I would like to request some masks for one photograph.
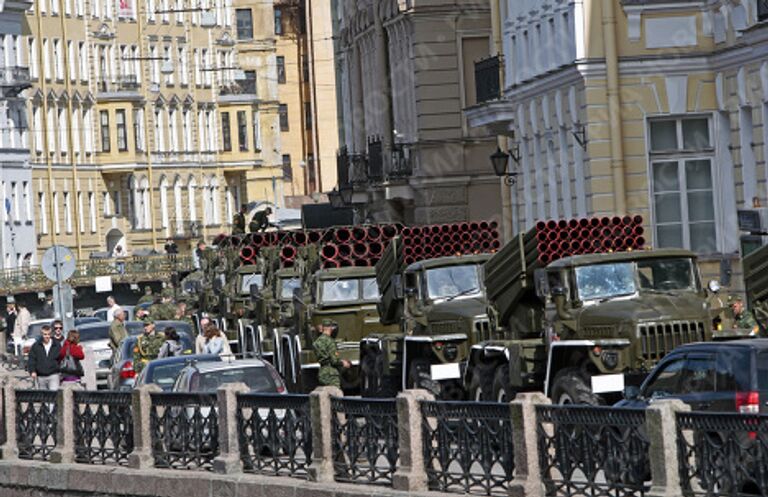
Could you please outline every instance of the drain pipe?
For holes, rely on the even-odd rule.
[[[610,138],[611,167],[613,180],[613,189],[615,214],[620,215],[626,214],[625,164],[623,154],[623,133],[621,115],[621,100],[619,84],[619,69],[616,39],[616,21],[615,0],[602,0],[602,22],[605,56]]]

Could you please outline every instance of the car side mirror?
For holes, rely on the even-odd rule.
[[[640,395],[640,388],[636,386],[626,386],[623,393],[624,400],[635,400],[639,399]]]
[[[546,270],[542,268],[534,270],[534,285],[536,294],[541,300],[545,300],[550,293],[549,282],[548,276]]]

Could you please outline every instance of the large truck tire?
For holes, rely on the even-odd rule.
[[[492,379],[491,375],[493,371],[491,365],[483,364],[477,364],[472,367],[470,380],[467,386],[467,400],[477,402],[492,400]]]
[[[551,397],[554,404],[583,404],[595,406],[603,405],[605,401],[598,395],[592,393],[589,383],[589,378],[578,368],[566,368],[557,373],[554,380]]]
[[[497,368],[493,380],[493,399],[491,400],[501,403],[508,403],[515,399],[516,393],[512,388],[509,379],[509,365],[504,365],[504,366]]]
[[[371,398],[388,398],[395,397],[397,389],[392,379],[386,370],[386,358],[382,352],[371,353],[366,354],[361,361],[359,370],[360,386],[360,392],[362,397]]]

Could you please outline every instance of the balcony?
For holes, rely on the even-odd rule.
[[[369,137],[368,144],[368,163],[367,178],[373,183],[379,183],[383,181],[384,177],[383,145],[381,137]]]
[[[118,82],[120,88],[124,90],[137,90],[140,88],[140,84],[136,75],[124,74],[126,75],[120,75]]]
[[[501,76],[501,57],[497,55],[479,61],[475,63],[475,76],[476,98],[478,104],[500,99],[501,95],[500,74]]]
[[[219,93],[221,102],[239,103],[242,102],[254,102],[258,99],[256,80],[254,79],[244,79],[228,83],[220,87]]]
[[[13,67],[0,67],[0,86],[6,90],[5,96],[15,96],[25,89],[31,87],[31,82],[29,68],[25,67],[11,66]]]
[[[170,228],[174,239],[187,239],[198,238],[202,236],[202,223],[198,221],[190,221],[172,220]]]
[[[407,179],[413,175],[413,166],[414,158],[409,147],[405,145],[396,144],[392,154],[392,163],[387,173],[387,181],[398,181]]]
[[[140,91],[141,85],[135,75],[120,75],[115,82],[109,80],[105,75],[97,83],[97,101],[134,101],[138,102],[143,100],[144,98]]]

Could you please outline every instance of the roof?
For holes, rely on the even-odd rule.
[[[768,338],[752,338],[750,339],[745,339],[725,341],[720,341],[702,342],[687,344],[676,348],[675,351],[692,349],[699,350],[707,350],[712,349],[716,350],[724,348],[739,347],[749,348],[763,350],[768,350]]]
[[[177,356],[155,359],[149,362],[147,366],[155,367],[164,365],[190,361],[209,362],[220,362],[221,360],[220,356],[208,354],[202,354],[198,355],[185,355]]]
[[[693,252],[682,249],[660,249],[649,251],[640,250],[628,252],[617,252],[581,255],[577,255],[563,258],[548,264],[548,268],[562,269],[580,266],[631,261],[662,258],[697,258]]]
[[[265,361],[258,359],[241,359],[239,360],[224,360],[221,362],[205,362],[196,364],[195,367],[200,373],[205,373],[213,371],[233,369],[237,369],[255,367],[266,367]]]
[[[483,264],[489,260],[492,254],[474,254],[472,255],[464,255],[443,257],[427,259],[413,263],[406,268],[406,271],[415,271],[440,267],[476,264]]]

